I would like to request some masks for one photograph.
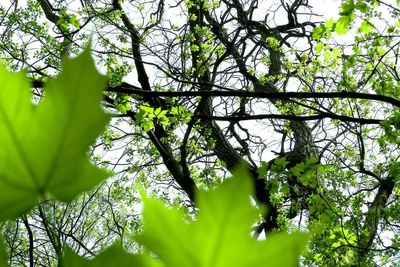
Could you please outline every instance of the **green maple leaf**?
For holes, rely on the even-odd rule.
[[[143,214],[144,224],[144,232],[137,240],[154,253],[168,266],[181,267],[224,267],[271,266],[278,267],[297,266],[299,256],[307,242],[306,234],[301,233],[269,235],[265,241],[253,239],[250,234],[252,226],[258,217],[258,212],[250,202],[250,196],[252,185],[249,177],[243,170],[239,170],[232,179],[228,180],[216,189],[211,191],[201,191],[197,192],[199,212],[196,220],[192,222],[184,221],[182,212],[175,208],[167,208],[159,201],[145,197]]]
[[[71,201],[77,194],[89,189],[109,175],[107,172],[94,166],[89,162],[86,154],[89,146],[102,131],[109,118],[101,109],[100,104],[105,83],[105,78],[98,74],[91,57],[88,49],[75,59],[65,62],[63,70],[59,76],[49,81],[45,89],[45,98],[36,105],[32,103],[32,94],[30,90],[30,84],[24,73],[8,73],[4,67],[0,67],[0,214],[0,219],[14,218],[33,207],[39,198],[49,195],[63,201]]]
[[[348,28],[352,21],[352,17],[350,15],[348,16],[343,16],[338,19],[336,23],[335,32],[339,35],[343,35],[347,33],[348,32]]]
[[[126,252],[116,243],[108,248],[93,259],[89,260],[77,255],[70,249],[66,247],[64,256],[63,261],[64,266],[69,267],[101,267],[105,266],[110,267],[160,267],[162,266],[160,262],[153,259],[149,256],[144,254],[130,254]]]

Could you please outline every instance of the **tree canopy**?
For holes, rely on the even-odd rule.
[[[11,266],[96,266],[135,263],[139,266],[295,266],[299,261],[302,266],[396,266],[399,257],[400,227],[399,179],[400,111],[399,83],[400,5],[399,1],[359,0],[323,1],[326,9],[318,0],[229,0],[74,1],[30,0],[26,1],[4,1],[0,5],[0,59],[6,69],[0,69],[0,142],[2,149],[0,171],[0,222],[5,248],[0,256]],[[156,196],[173,207],[167,208],[147,194]]]

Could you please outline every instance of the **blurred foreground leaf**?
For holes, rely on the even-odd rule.
[[[101,267],[105,266],[110,267],[162,267],[161,263],[153,259],[148,256],[143,254],[137,255],[130,254],[126,252],[118,245],[114,244],[100,254],[93,260],[88,260],[82,257],[77,255],[70,249],[66,248],[65,254],[63,262],[65,267]]]
[[[35,205],[39,197],[49,194],[57,199],[64,201],[71,201],[77,194],[89,189],[108,176],[107,172],[92,165],[89,161],[86,154],[89,146],[102,131],[109,118],[101,109],[100,104],[105,83],[105,78],[98,73],[91,58],[89,48],[84,53],[76,58],[65,62],[63,70],[59,76],[49,81],[45,90],[45,98],[36,105],[32,103],[32,94],[30,90],[30,84],[24,73],[10,73],[0,66],[0,215],[0,219],[15,218]]]
[[[201,191],[197,192],[199,212],[197,219],[192,222],[185,222],[183,213],[175,208],[167,208],[158,200],[147,198],[144,201],[145,206],[143,214],[144,220],[144,232],[139,238],[139,242],[146,246],[149,250],[155,253],[167,266],[182,267],[190,266],[195,267],[221,267],[270,266],[279,267],[298,266],[299,257],[307,243],[307,235],[303,233],[286,234],[286,233],[271,235],[264,241],[256,240],[251,237],[251,227],[258,217],[258,213],[251,203],[250,198],[252,187],[250,179],[245,171],[240,170],[235,173],[233,178],[226,181],[215,190],[207,191]]]

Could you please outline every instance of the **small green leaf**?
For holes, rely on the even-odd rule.
[[[318,43],[315,49],[315,53],[316,55],[320,55],[322,51],[324,48],[324,44],[322,42],[318,42]]]
[[[333,30],[335,26],[335,22],[334,22],[333,18],[329,18],[331,19],[328,19],[325,23],[326,28],[328,31]]]
[[[273,164],[270,169],[270,171],[276,173],[283,172],[286,167],[286,166],[289,162],[286,159],[286,157],[279,157],[275,159]]]
[[[326,31],[326,29],[325,25],[321,24],[320,26],[316,27],[313,29],[312,38],[317,41],[321,39],[324,35]]]
[[[119,111],[123,114],[125,114],[129,111],[131,110],[130,101],[130,96],[125,94],[117,94],[116,99],[115,97],[114,103],[118,111]]]
[[[294,176],[298,177],[301,176],[301,175],[304,171],[306,167],[306,165],[302,162],[295,165],[295,166],[291,168],[291,170]]]
[[[145,130],[143,131],[147,132],[152,129],[154,128],[154,124],[153,121],[149,120],[145,120],[141,123],[141,127]]]
[[[370,10],[369,6],[362,0],[358,0],[355,5],[355,7],[356,9],[362,11],[360,12],[365,13]]]
[[[263,162],[262,160],[261,165],[257,170],[258,175],[259,173],[259,179],[264,179],[267,173],[268,165],[268,163],[264,161]]]
[[[306,162],[307,165],[314,165],[319,163],[319,158],[315,156],[311,156]]]
[[[167,110],[163,110],[158,113],[155,114],[157,114],[157,118],[159,119],[165,117],[167,113]]]
[[[342,16],[350,16],[353,12],[356,6],[355,5],[354,0],[346,0],[344,1],[343,1],[341,6],[341,10],[339,14]]]
[[[363,32],[367,34],[369,34],[370,31],[375,29],[374,25],[369,22],[368,20],[364,20],[361,24],[359,30],[359,31]]]
[[[281,191],[284,195],[288,195],[290,193],[290,189],[288,184],[287,183],[283,183],[282,186]]]
[[[351,24],[352,20],[350,15],[348,16],[344,16],[340,17],[336,23],[335,32],[339,35],[344,35],[348,30],[348,26]]]

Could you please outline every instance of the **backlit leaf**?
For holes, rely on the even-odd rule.
[[[151,258],[150,256],[143,254],[130,254],[126,252],[116,243],[105,250],[93,259],[86,259],[83,257],[77,255],[70,249],[66,246],[63,261],[64,266],[69,267],[101,267],[105,266],[110,267],[160,267],[162,266],[161,262]]]
[[[0,66],[0,144],[1,148],[0,153],[0,219],[14,218],[33,207],[39,198],[50,195],[61,201],[71,201],[77,194],[89,189],[108,176],[107,172],[94,166],[89,162],[86,154],[89,146],[93,142],[103,129],[109,118],[100,107],[105,80],[97,71],[91,58],[88,48],[84,53],[75,59],[65,62],[63,70],[59,76],[49,81],[45,89],[45,98],[36,105],[32,103],[32,96],[29,82],[24,73],[10,73]]]
[[[266,266],[284,267],[297,266],[299,257],[307,241],[306,234],[301,233],[269,235],[266,240],[262,241],[254,239],[250,236],[252,226],[258,217],[258,212],[250,202],[250,194],[252,190],[252,184],[248,175],[244,170],[238,170],[232,179],[227,180],[215,190],[197,192],[199,211],[197,219],[192,222],[188,222],[183,219],[183,214],[180,210],[173,208],[167,208],[158,200],[146,198],[144,202],[145,206],[143,214],[144,220],[144,231],[139,241],[158,256],[167,266],[182,267],[190,266],[194,267],[201,266],[225,267]]]

